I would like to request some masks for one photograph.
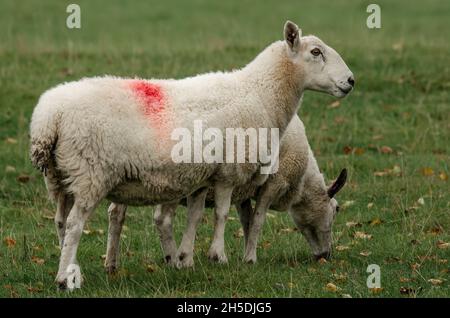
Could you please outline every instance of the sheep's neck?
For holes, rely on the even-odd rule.
[[[256,93],[260,96],[261,102],[267,113],[271,115],[271,125],[280,129],[280,133],[283,134],[292,118],[297,112],[301,98],[303,94],[303,87],[302,85],[304,76],[301,70],[288,56],[286,48],[283,42],[276,42],[267,48],[242,70],[246,81],[253,94]]]

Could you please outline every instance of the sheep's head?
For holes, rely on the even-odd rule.
[[[284,35],[287,46],[288,54],[296,66],[300,68],[303,75],[303,89],[324,92],[332,95],[336,97],[344,97],[351,91],[355,83],[353,74],[341,57],[335,50],[327,45],[321,40],[314,36],[301,36],[301,31],[296,24],[288,20],[284,27]]]
[[[308,242],[316,259],[324,258],[329,259],[331,255],[332,245],[332,227],[335,217],[339,210],[339,206],[337,201],[334,197],[339,190],[344,186],[347,178],[347,170],[343,169],[337,179],[329,188],[315,187],[308,188],[307,183],[303,192],[302,199],[291,207],[290,212],[296,225]]]

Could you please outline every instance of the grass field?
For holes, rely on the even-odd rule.
[[[366,7],[372,1],[181,1],[99,1],[80,1],[82,25],[81,30],[70,30],[65,27],[67,1],[26,1],[0,0],[0,297],[349,297],[450,297],[450,263],[450,185],[450,45],[448,40],[450,1],[378,1],[382,9],[382,29],[366,28]],[[324,264],[312,262],[308,246],[286,214],[271,212],[266,223],[258,252],[259,262],[254,266],[242,264],[243,240],[239,235],[240,226],[234,208],[226,230],[226,246],[230,263],[224,266],[209,263],[206,254],[212,235],[212,213],[208,210],[198,232],[194,270],[178,270],[166,267],[152,220],[153,208],[131,208],[128,213],[121,248],[121,271],[111,279],[103,271],[101,255],[105,254],[107,222],[106,202],[96,211],[81,240],[78,257],[85,279],[84,288],[69,294],[57,292],[54,282],[59,253],[53,219],[55,208],[48,200],[42,177],[31,166],[28,155],[28,127],[31,113],[41,93],[55,84],[88,76],[107,74],[129,76],[178,78],[211,70],[226,70],[243,66],[268,44],[281,38],[285,19],[296,21],[306,34],[315,34],[339,51],[356,76],[356,90],[339,104],[330,96],[307,91],[300,113],[322,170],[330,180],[344,167],[349,168],[349,183],[337,197],[343,208],[334,227],[334,259]],[[366,285],[368,264],[378,264],[381,269],[381,290],[369,290]],[[184,208],[180,208],[175,225],[178,242],[185,224]],[[357,231],[371,235],[370,239],[358,238]],[[326,288],[328,283],[336,284],[337,290]]]

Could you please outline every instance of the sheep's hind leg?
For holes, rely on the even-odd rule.
[[[61,252],[58,273],[56,277],[56,281],[60,289],[64,290],[67,289],[71,290],[76,287],[81,283],[81,276],[79,268],[76,264],[76,255],[79,243],[85,223],[94,210],[94,207],[88,209],[79,207],[75,199],[75,202],[71,210],[67,219],[64,241]]]
[[[183,235],[182,241],[176,255],[177,265],[178,268],[187,267],[193,267],[194,264],[193,255],[196,231],[198,225],[202,217],[204,209],[206,196],[207,194],[208,188],[204,188],[197,191],[193,194],[187,198],[187,205],[188,211],[187,226],[185,231]]]
[[[244,258],[244,261],[248,263],[256,263],[257,257],[256,251],[259,233],[260,233],[264,223],[266,214],[268,209],[270,205],[270,202],[266,196],[260,196],[257,200],[254,212],[250,221],[250,225],[249,230],[246,247]]]
[[[173,236],[173,231],[172,220],[175,215],[178,202],[173,204],[165,204],[156,206],[154,216],[154,221],[160,237],[161,245],[164,254],[164,258],[167,264],[172,265],[176,265],[176,258],[177,248],[176,243]]]
[[[244,239],[244,248],[246,248],[248,243],[248,238],[250,227],[250,222],[253,215],[253,210],[250,198],[236,205],[240,220],[243,229]]]
[[[224,238],[225,226],[228,214],[230,207],[233,188],[234,187],[217,184],[214,188],[215,204],[215,223],[214,238],[208,253],[208,257],[212,260],[221,263],[227,263],[228,261],[227,257],[225,253]]]
[[[62,249],[64,242],[64,237],[66,228],[66,224],[67,218],[71,209],[73,205],[73,200],[72,196],[65,193],[62,191],[57,194],[57,209],[54,220],[58,236],[60,249]]]
[[[104,265],[105,269],[108,274],[114,274],[118,267],[118,260],[120,252],[120,237],[122,230],[123,225],[125,218],[127,206],[122,204],[112,203],[111,204],[108,209],[109,223],[108,233],[107,250],[106,257]]]

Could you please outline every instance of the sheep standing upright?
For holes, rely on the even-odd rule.
[[[210,73],[180,80],[146,80],[109,77],[91,78],[59,85],[43,94],[34,110],[30,126],[31,146],[31,158],[34,166],[43,171],[50,197],[57,202],[57,214],[55,218],[61,245],[61,256],[56,281],[62,289],[67,285],[68,267],[76,262],[76,252],[85,222],[104,197],[121,204],[136,205],[150,205],[176,202],[187,195],[191,197],[188,208],[189,220],[195,220],[190,228],[195,229],[203,209],[205,196],[209,186],[214,188],[216,225],[211,254],[219,259],[225,257],[223,237],[226,216],[228,212],[233,188],[252,179],[261,167],[261,161],[253,164],[187,163],[176,163],[171,156],[171,148],[175,143],[170,137],[174,128],[183,127],[193,131],[194,120],[202,120],[207,126],[223,130],[229,127],[278,128],[281,137],[297,110],[300,99],[305,89],[318,90],[343,98],[351,89],[352,74],[339,55],[315,36],[301,37],[299,27],[288,21],[284,27],[285,41],[274,42],[244,68],[230,73]],[[186,244],[190,250],[193,245]]]

